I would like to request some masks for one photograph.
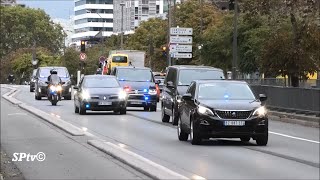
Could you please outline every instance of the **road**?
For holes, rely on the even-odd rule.
[[[87,128],[88,132],[104,140],[116,143],[121,143],[125,145],[125,148],[168,168],[189,178],[202,177],[208,179],[319,179],[319,129],[274,121],[270,120],[269,131],[269,142],[267,147],[257,147],[254,140],[245,144],[236,139],[217,139],[206,142],[200,146],[193,146],[188,142],[180,142],[177,138],[176,128],[167,123],[162,123],[160,119],[160,111],[156,112],[144,112],[138,109],[132,109],[125,115],[115,115],[111,113],[92,113],[82,116],[74,113],[73,101],[60,101],[58,106],[54,107],[47,100],[35,101],[33,93],[28,92],[28,86],[21,86],[21,91],[17,94],[16,98],[81,128]]]

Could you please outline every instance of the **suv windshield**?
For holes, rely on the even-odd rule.
[[[58,73],[57,73],[59,77],[64,78],[68,78],[69,76],[69,74],[65,68],[54,68],[55,69],[56,69]],[[40,76],[41,78],[45,78],[49,76],[50,74],[50,70],[53,69],[53,68],[44,68],[40,69]]]
[[[128,68],[126,69],[118,69],[117,75],[116,75],[118,80],[123,81],[136,81],[143,82],[148,81],[153,82],[152,73],[149,69],[140,69]]]
[[[112,62],[119,63],[127,63],[127,57],[125,56],[113,56],[112,58]]]
[[[103,77],[94,77],[90,78],[88,77],[84,79],[84,84],[83,86],[87,88],[113,88],[120,87],[119,83],[118,82],[115,78]]]
[[[237,83],[226,83],[224,82],[220,83],[216,82],[218,83],[211,83],[201,84],[199,85],[198,96],[199,99],[205,99],[224,100],[226,99],[231,100],[253,100],[256,98],[247,84]]]
[[[179,80],[178,85],[190,85],[190,83],[194,80],[205,80],[212,79],[210,80],[217,79],[224,79],[224,76],[222,71],[213,70],[203,69],[183,69],[185,70],[180,70],[179,76]]]

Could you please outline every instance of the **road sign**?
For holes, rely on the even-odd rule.
[[[104,56],[100,56],[99,61],[100,63],[104,63],[106,59]]]
[[[170,52],[192,52],[192,45],[170,45]]]
[[[173,57],[176,58],[192,58],[192,53],[174,53]]]
[[[83,61],[86,60],[87,57],[85,53],[80,53],[79,57],[81,58],[79,59]]]
[[[170,34],[173,35],[192,35],[193,33],[193,29],[191,28],[170,28]]]
[[[170,43],[185,44],[192,44],[192,37],[190,36],[170,36]]]

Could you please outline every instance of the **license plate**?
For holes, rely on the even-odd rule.
[[[104,101],[100,102],[99,101],[99,105],[112,105],[112,102]]]
[[[131,102],[131,104],[140,105],[143,103],[141,102]]]
[[[227,126],[244,126],[245,125],[245,121],[224,121],[224,125]]]

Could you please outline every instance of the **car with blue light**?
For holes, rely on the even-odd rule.
[[[73,86],[76,91],[74,97],[74,105],[75,113],[80,113],[78,114],[83,115],[87,113],[87,111],[114,111],[114,113],[122,114],[126,114],[127,94],[120,85],[116,78],[114,76],[104,75],[85,75],[79,82],[78,86]]]
[[[145,111],[156,111],[157,109],[158,90],[157,83],[159,82],[155,82],[153,74],[150,68],[144,67],[137,67],[131,66],[125,67],[123,66],[113,67],[111,75],[115,75],[121,85],[127,93],[128,95],[127,107],[143,107]]]
[[[225,79],[224,73],[222,69],[206,66],[182,65],[174,65],[176,66],[171,66],[167,68],[166,77],[164,81],[163,92],[162,90],[161,107],[162,112],[161,115],[162,122],[169,122],[171,116],[173,125],[177,125],[179,115],[178,110],[179,104],[181,97],[186,91],[193,80],[211,80],[216,79],[221,80]]]
[[[190,136],[191,144],[200,144],[203,139],[218,138],[239,138],[244,142],[248,142],[252,137],[258,145],[265,146],[268,142],[268,120],[267,111],[265,105],[267,98],[264,94],[259,94],[258,99],[246,82],[237,81],[199,80],[192,82],[185,94],[182,97],[182,102],[180,103],[179,112],[180,114],[177,127],[178,139],[181,141],[187,141]]]
[[[35,99],[37,100],[41,100],[43,96],[44,97],[47,97],[48,84],[46,82],[48,79],[49,74],[50,76],[50,70],[55,69],[57,72],[62,81],[63,82],[61,95],[63,96],[65,100],[71,100],[71,94],[72,90],[71,85],[72,87],[71,77],[66,67],[40,67],[37,70],[35,78],[34,76],[35,82],[35,86],[34,90],[35,94]]]

